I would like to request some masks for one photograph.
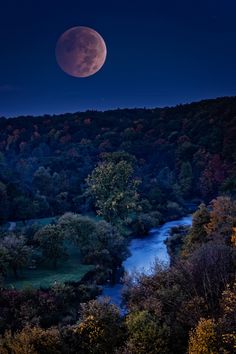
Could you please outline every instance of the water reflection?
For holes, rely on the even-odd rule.
[[[192,216],[188,216],[181,219],[165,223],[160,227],[152,229],[149,233],[149,235],[144,238],[133,239],[130,244],[129,249],[131,256],[124,261],[123,264],[125,270],[130,276],[134,272],[141,272],[147,274],[151,274],[154,265],[156,261],[168,266],[170,261],[165,242],[169,235],[170,231],[173,227],[184,226],[191,226],[192,222]],[[117,283],[113,286],[108,286],[103,288],[102,296],[107,296],[111,298],[111,302],[115,304],[120,307],[122,298],[121,296],[122,288],[122,284]]]

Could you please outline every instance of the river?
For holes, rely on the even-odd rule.
[[[187,216],[178,220],[167,222],[161,226],[156,228],[151,229],[147,237],[141,238],[133,239],[129,246],[130,256],[123,263],[123,265],[125,272],[132,275],[133,272],[141,272],[145,274],[151,274],[154,265],[156,261],[157,261],[168,266],[170,262],[170,259],[165,242],[168,237],[169,237],[171,229],[174,227],[183,226],[191,226],[192,222],[192,216]],[[102,296],[109,297],[111,298],[111,302],[115,304],[120,307],[121,305],[121,295],[123,286],[119,282],[113,286],[107,286],[103,288]]]

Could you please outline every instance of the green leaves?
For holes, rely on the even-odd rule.
[[[57,267],[58,260],[63,259],[67,257],[66,249],[64,245],[64,239],[63,234],[60,227],[57,225],[47,225],[36,233],[35,236],[35,240],[38,241],[39,245],[42,250],[43,255],[46,260],[50,260],[52,261],[55,268]]]
[[[0,268],[2,268],[2,272],[5,273],[4,272],[8,267],[12,269],[16,278],[18,277],[18,268],[20,268],[28,264],[29,258],[31,254],[31,248],[26,245],[25,237],[21,236],[17,236],[13,234],[4,237],[0,244]]]
[[[140,183],[140,180],[134,178],[134,170],[131,162],[121,159],[117,161],[117,157],[115,155],[113,161],[111,155],[109,159],[102,162],[95,168],[90,176],[88,176],[87,181],[90,193],[94,196],[98,215],[101,215],[107,221],[116,224],[120,221],[124,221],[131,211],[136,210],[139,197],[137,190]]]

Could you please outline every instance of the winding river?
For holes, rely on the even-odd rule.
[[[168,266],[170,262],[170,258],[165,243],[166,239],[169,237],[170,231],[173,227],[184,226],[191,226],[192,222],[192,216],[187,216],[178,220],[167,222],[160,227],[151,229],[148,236],[144,238],[133,239],[130,244],[129,249],[130,253],[130,257],[123,262],[123,266],[126,273],[131,274],[134,272],[141,272],[145,274],[151,274],[154,263],[157,261]],[[113,286],[107,287],[109,286],[104,287],[103,290],[102,296],[111,297],[111,302],[115,304],[120,307],[121,305],[121,300],[122,284],[118,283]]]

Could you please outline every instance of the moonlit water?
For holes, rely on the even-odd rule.
[[[129,249],[131,256],[122,263],[126,273],[132,275],[133,272],[141,272],[148,275],[152,273],[153,266],[155,262],[159,262],[165,265],[169,265],[170,259],[165,242],[169,235],[172,228],[180,226],[191,226],[192,222],[192,218],[190,215],[179,220],[168,222],[157,228],[152,229],[149,233],[149,235],[144,238],[133,239],[130,244]],[[121,302],[121,298],[122,284],[117,284],[111,287],[104,287],[103,291],[102,296],[107,296],[111,298],[111,302],[119,306],[120,306]]]
[[[170,234],[170,230],[174,227],[181,226],[191,226],[192,218],[189,216],[183,218],[179,220],[168,222],[160,227],[151,230],[148,236],[144,238],[140,239],[133,239],[129,247],[130,252],[131,256],[124,261],[123,265],[127,273],[131,273],[135,271],[144,273],[145,274],[150,274],[152,271],[152,267],[156,261],[160,263],[168,266],[170,262],[170,258],[165,243],[166,240]]]

